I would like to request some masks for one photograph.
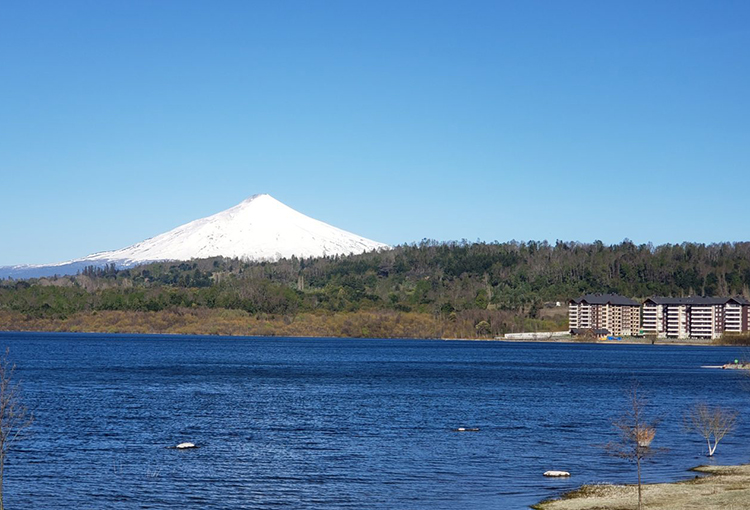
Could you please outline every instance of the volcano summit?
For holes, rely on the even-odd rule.
[[[309,217],[294,210],[267,194],[259,194],[251,197],[239,204],[222,212],[187,223],[174,229],[123,249],[97,253],[78,259],[51,265],[25,265],[0,267],[0,277],[24,278],[57,275],[73,274],[87,266],[102,266],[113,263],[119,268],[131,267],[142,263],[171,260],[180,261],[218,256],[256,261],[267,260],[271,261],[294,256],[301,258],[354,254],[386,248],[387,245],[358,236]]]

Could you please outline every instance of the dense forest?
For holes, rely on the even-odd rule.
[[[128,269],[89,267],[79,275],[25,280],[0,279],[0,329],[29,329],[203,333],[373,336],[482,337],[513,331],[566,330],[565,301],[587,292],[615,292],[638,300],[653,295],[677,296],[698,295],[750,295],[750,242],[712,244],[636,245],[627,240],[615,245],[556,242],[442,243],[426,240],[418,244],[405,245],[386,251],[347,256],[255,263],[217,258],[178,263],[155,263]]]

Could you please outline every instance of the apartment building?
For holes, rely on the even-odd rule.
[[[724,306],[724,331],[727,333],[742,333],[750,331],[750,301],[743,298],[731,298]]]
[[[646,300],[643,304],[642,330],[647,334],[654,334],[659,337],[674,338],[719,338],[725,333],[744,333],[750,331],[750,301],[742,297],[726,298],[693,297],[678,298],[653,297]]]
[[[576,333],[582,330],[605,330],[612,335],[629,335],[636,334],[640,328],[640,305],[632,300],[616,294],[588,294],[576,299],[569,300],[569,327],[571,332]]]

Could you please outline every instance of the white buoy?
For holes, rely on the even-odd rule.
[[[546,471],[543,475],[549,477],[568,477],[572,475],[570,473],[566,471],[551,470],[550,471]]]
[[[195,444],[188,442],[184,442],[179,444],[174,448],[180,449],[183,449],[196,448]]]

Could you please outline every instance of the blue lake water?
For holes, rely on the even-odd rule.
[[[653,445],[671,449],[645,466],[646,482],[691,478],[686,469],[705,462],[703,439],[682,430],[682,415],[688,406],[701,399],[732,407],[750,416],[750,393],[741,373],[699,367],[724,363],[742,355],[738,348],[395,340],[242,338],[168,336],[0,333],[0,347],[8,349],[23,385],[24,399],[36,416],[30,435],[15,446],[7,465],[5,495],[7,508],[150,509],[520,509],[588,482],[634,482],[634,466],[606,455],[600,446],[614,438],[611,420],[625,410],[623,391],[636,378],[651,397],[653,412],[663,418]],[[715,460],[719,463],[750,462],[750,423],[741,423],[738,432],[721,442]],[[550,468],[572,471],[571,479],[546,479],[541,474]],[[184,441],[197,443],[199,450],[177,450],[167,448]],[[480,432],[452,432],[456,427],[480,427]]]

